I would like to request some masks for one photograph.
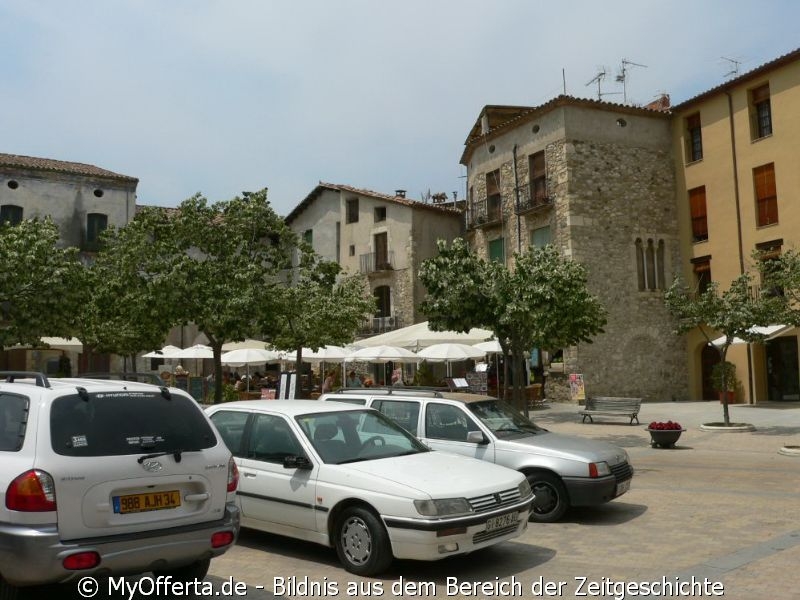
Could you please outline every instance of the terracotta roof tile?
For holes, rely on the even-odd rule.
[[[92,165],[58,160],[10,154],[0,154],[0,167],[9,167],[42,171],[57,172],[131,182],[138,182],[138,178],[115,173]]]

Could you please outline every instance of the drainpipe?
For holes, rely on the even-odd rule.
[[[729,125],[731,141],[731,151],[734,191],[736,214],[738,251],[740,274],[745,272],[743,249],[742,227],[741,216],[739,186],[737,152],[736,153],[735,129],[732,96],[730,92],[726,91],[729,115]],[[749,403],[754,405],[755,401],[755,396],[753,372],[753,363],[752,348],[750,342],[747,345],[747,364],[748,370],[747,377],[748,381]]]
[[[521,231],[520,208],[519,189],[517,167],[517,146],[515,143],[512,149],[512,170],[514,178],[515,207],[515,211],[517,230],[517,252],[521,254]]]

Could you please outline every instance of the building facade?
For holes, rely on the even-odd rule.
[[[800,170],[796,167],[800,150],[800,50],[796,50],[673,107],[672,112],[672,146],[676,166],[677,206],[682,253],[686,258],[680,266],[684,279],[701,290],[712,279],[725,289],[734,278],[745,271],[756,272],[752,252],[759,251],[768,257],[777,255],[783,250],[800,246]],[[762,344],[736,344],[729,349],[728,359],[736,365],[737,378],[741,384],[736,399],[741,402],[800,400],[800,375],[797,330],[779,330],[778,336]],[[713,399],[717,396],[710,384],[711,367],[719,360],[715,349],[708,346],[706,338],[696,332],[687,337],[687,357],[690,391],[693,398]]]
[[[352,274],[360,273],[366,276],[377,306],[375,315],[363,328],[361,335],[372,335],[427,320],[417,309],[427,292],[415,276],[423,260],[437,255],[437,239],[451,240],[462,234],[463,216],[459,211],[437,204],[414,201],[406,198],[404,190],[398,190],[393,196],[344,185],[321,183],[286,216],[287,225],[313,247],[314,251],[325,259],[338,262],[345,271]]]
[[[547,396],[554,399],[568,399],[566,373],[583,373],[588,395],[633,396],[656,401],[688,398],[684,342],[672,334],[673,324],[663,302],[663,293],[681,266],[669,113],[655,108],[639,108],[561,96],[539,107],[485,106],[467,139],[461,162],[467,169],[467,238],[475,251],[487,258],[513,264],[513,254],[537,245],[552,244],[587,268],[589,290],[599,298],[608,311],[608,324],[592,343],[564,349],[549,348],[531,354],[545,360],[540,366],[548,370],[548,355],[563,353],[564,374],[550,373],[547,382]]]

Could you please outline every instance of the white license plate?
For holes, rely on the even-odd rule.
[[[491,532],[498,529],[502,529],[509,526],[518,524],[518,516],[516,512],[489,518],[486,523],[486,531]]]
[[[631,480],[629,479],[618,484],[616,488],[616,496],[619,496],[625,493],[629,490]]]

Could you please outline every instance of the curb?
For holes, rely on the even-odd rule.
[[[699,428],[701,431],[716,432],[730,433],[749,432],[757,430],[754,425],[747,423],[732,423],[729,427],[722,424],[712,423],[701,424]]]

